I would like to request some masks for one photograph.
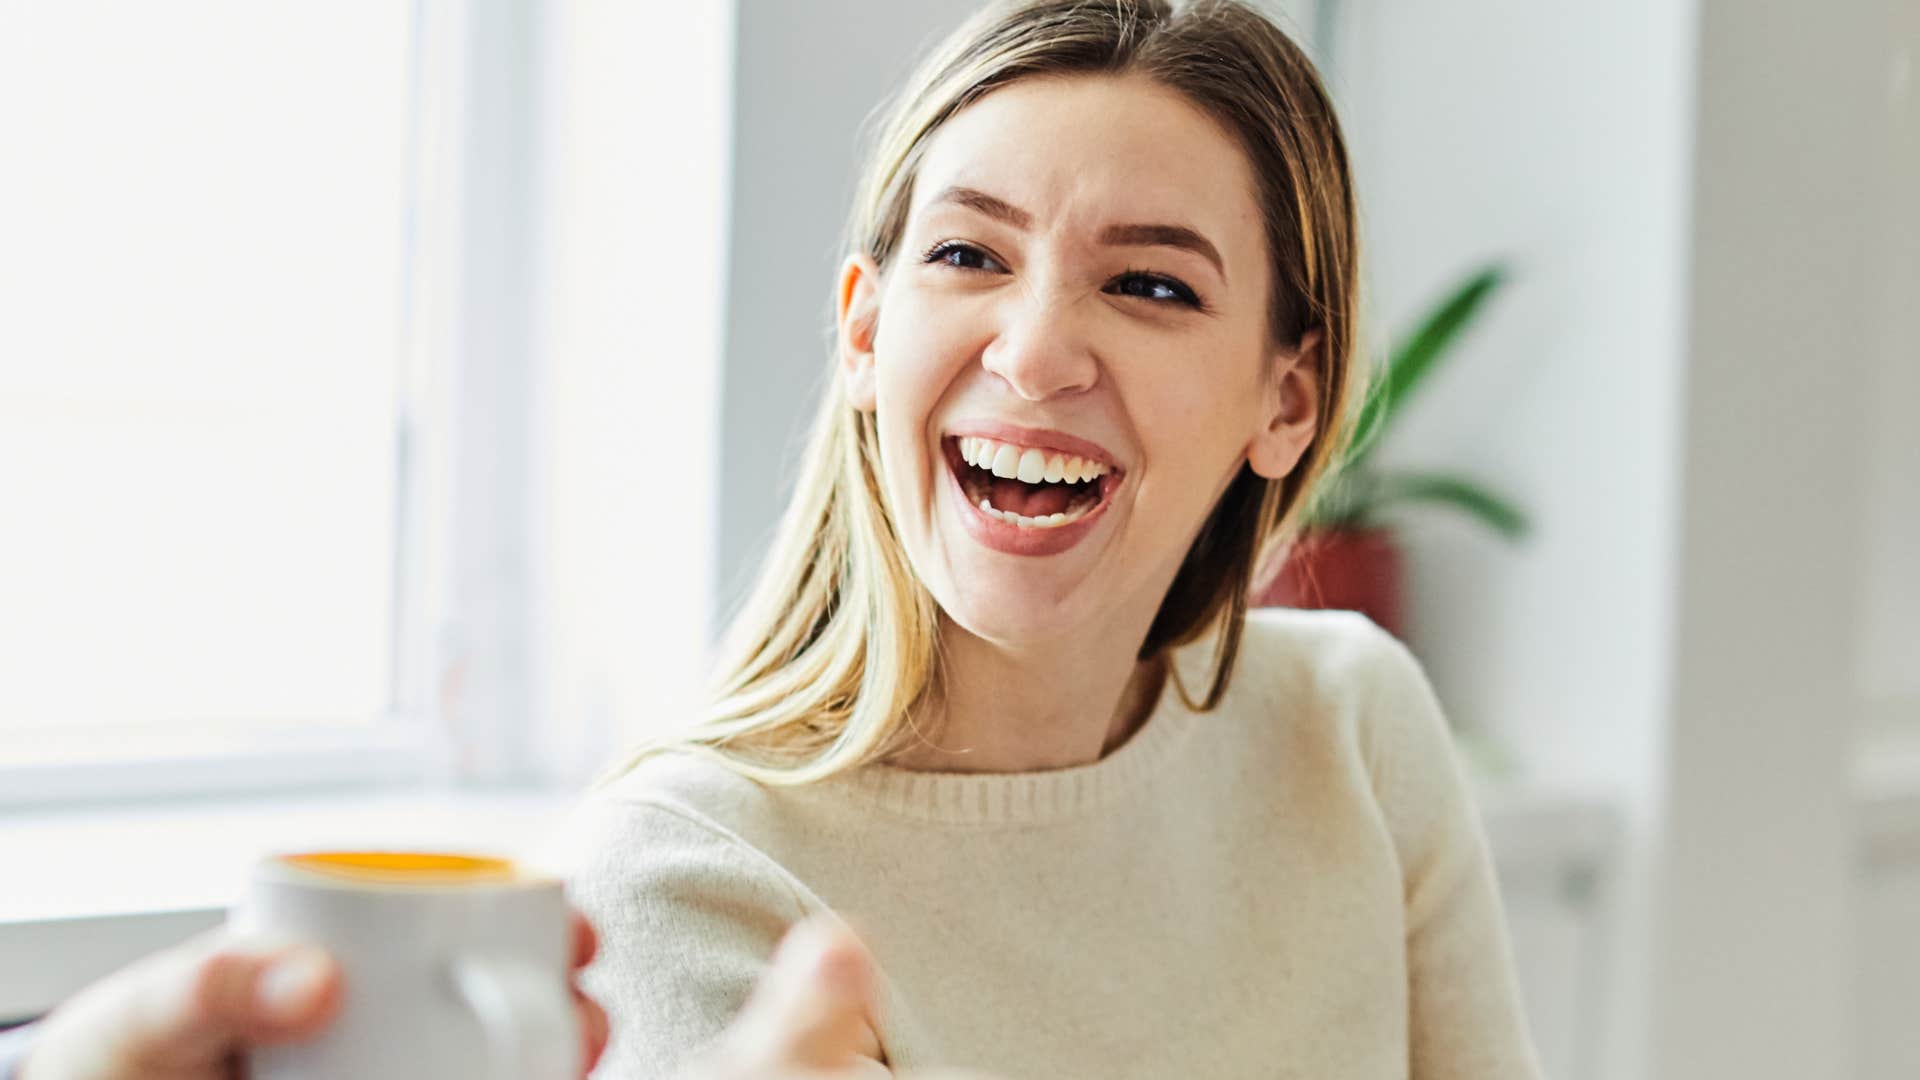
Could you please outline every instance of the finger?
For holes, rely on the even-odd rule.
[[[214,1060],[235,1047],[291,1041],[317,1033],[337,1012],[342,992],[340,968],[326,953],[310,945],[262,944],[217,937],[200,939],[157,964],[139,970],[129,994],[124,1028],[130,1043],[124,1049],[138,1059],[186,1063]]]
[[[598,934],[584,915],[576,910],[572,910],[570,916],[572,945],[570,966],[574,969],[582,968],[588,964],[597,951],[598,945]]]
[[[583,1077],[594,1069],[605,1050],[610,1036],[610,1022],[604,1010],[599,1004],[575,988],[573,993],[585,1040],[585,1053],[582,1073]]]
[[[198,985],[201,1008],[195,1012],[195,1020],[213,1030],[240,1036],[250,1043],[281,1042],[317,1031],[339,1005],[341,976],[339,966],[327,953],[313,946],[299,945],[262,952],[239,948],[216,953],[202,969]]]
[[[766,1068],[842,1068],[864,1058],[877,1058],[880,1052],[873,1031],[875,974],[865,948],[845,925],[833,919],[816,919],[800,924],[783,939],[770,969],[751,995],[728,1037],[740,1055],[753,1065]]]

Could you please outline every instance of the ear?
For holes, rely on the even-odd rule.
[[[876,406],[874,340],[876,336],[880,279],[878,267],[870,256],[863,252],[850,255],[843,261],[836,284],[837,361],[843,391],[852,407],[864,412],[873,412]]]
[[[1275,371],[1264,401],[1264,425],[1248,446],[1248,462],[1257,474],[1268,479],[1282,479],[1295,468],[1319,429],[1319,399],[1324,360],[1323,331],[1316,326],[1307,332],[1296,349],[1283,351],[1272,357]]]

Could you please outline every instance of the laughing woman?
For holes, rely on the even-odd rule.
[[[1362,377],[1355,360],[1357,257],[1353,182],[1335,113],[1311,64],[1283,33],[1242,3],[1055,0],[990,7],[957,31],[915,74],[885,119],[854,208],[838,280],[834,387],[820,408],[793,500],[752,597],[732,625],[711,711],[695,726],[610,770],[589,805],[574,897],[601,930],[605,958],[584,978],[611,1014],[613,1076],[660,1076],[728,1026],[790,923],[826,911],[851,919],[877,966],[877,1007],[860,1019],[861,1070],[956,1064],[1020,1077],[1536,1077],[1486,844],[1432,690],[1407,650],[1360,615],[1246,609],[1255,565],[1285,540],[1349,428]]]

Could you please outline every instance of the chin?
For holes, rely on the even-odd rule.
[[[1115,613],[1094,602],[1083,588],[1005,577],[977,570],[966,576],[967,585],[942,590],[950,595],[936,597],[946,617],[973,636],[1000,645],[1036,644],[1067,638],[1084,641],[1116,626]]]

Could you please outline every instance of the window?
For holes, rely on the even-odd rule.
[[[175,754],[292,732],[371,730],[383,722],[394,699],[403,320],[413,5],[385,2],[296,5],[180,1],[161,5],[99,1],[0,7],[0,130],[8,162],[0,177],[0,612],[0,766]]]
[[[0,807],[430,777],[465,784],[573,783],[599,773],[618,745],[688,714],[698,693],[712,583],[714,453],[688,448],[674,469],[634,482],[656,446],[714,447],[729,132],[732,7],[697,5],[675,12],[672,34],[648,7],[550,8],[525,0],[368,0],[322,5],[94,0],[0,10],[0,432]],[[675,528],[658,528],[660,505],[675,507]]]

